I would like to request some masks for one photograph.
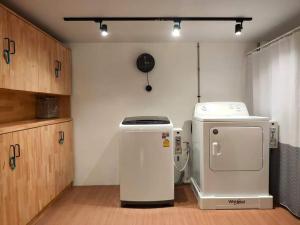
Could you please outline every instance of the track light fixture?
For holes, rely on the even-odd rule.
[[[102,36],[104,37],[108,36],[109,32],[108,34],[108,29],[106,24],[102,24],[102,22],[100,22],[100,31]]]
[[[235,35],[240,36],[242,33],[243,26],[242,23],[244,22],[240,21],[242,22],[236,23],[235,28]]]
[[[181,29],[180,25],[181,21],[234,21],[236,22],[235,27],[235,32],[236,36],[241,35],[243,27],[243,22],[248,21],[252,21],[252,17],[66,17],[65,16],[64,21],[93,21],[100,24],[101,35],[103,36],[107,36],[108,34],[107,24],[102,24],[102,21],[172,21],[174,22],[172,34],[176,37],[180,36],[180,29]]]
[[[180,25],[180,21],[174,21],[174,24],[172,34],[174,37],[179,37],[180,36],[180,32],[181,26]]]

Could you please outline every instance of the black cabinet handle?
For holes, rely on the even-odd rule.
[[[3,50],[3,54],[6,64],[8,64],[9,66],[10,62],[10,54],[9,50],[5,49]]]
[[[56,60],[55,61],[56,64],[55,69],[55,77],[58,78],[60,74],[60,69],[61,65],[60,67],[60,61]]]
[[[64,144],[64,132],[63,131],[59,131],[59,142],[58,140],[59,144]]]
[[[16,144],[15,147],[17,154],[16,153],[15,157],[20,157],[20,145],[18,144]]]
[[[14,40],[10,40],[9,45],[9,47],[12,43],[13,45],[13,51],[9,53],[11,54],[15,54],[16,52],[15,41]],[[10,47],[9,48],[10,50]]]
[[[9,156],[9,164],[11,169],[14,170],[16,167],[16,160],[15,147],[14,145],[10,145]]]
[[[4,46],[3,52],[3,56],[5,60],[6,64],[10,64],[10,39],[8,38],[4,38],[5,41],[7,41],[7,44],[6,49]]]

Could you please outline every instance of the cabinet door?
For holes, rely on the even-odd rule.
[[[43,179],[44,174],[39,170],[41,158],[40,156],[40,152],[38,148],[40,146],[40,135],[37,129],[30,129],[26,130],[20,131],[13,133],[13,141],[16,145],[16,152],[20,151],[20,157],[17,158],[16,163],[16,170],[15,168],[16,176],[17,192],[16,192],[18,200],[18,216],[20,225],[25,225],[38,213],[39,209],[39,202],[38,187],[39,179]]]
[[[56,147],[57,151],[55,155],[56,157],[55,161],[56,175],[56,194],[58,194],[70,184],[73,180],[73,175],[74,177],[73,170],[74,170],[73,161],[72,136],[72,122],[66,122],[68,123],[64,123],[58,124],[56,126],[56,134],[58,146]]]
[[[215,171],[256,171],[260,170],[263,166],[263,131],[261,127],[223,127],[214,127],[210,129],[209,139],[210,143],[210,168]]]
[[[11,42],[10,44],[11,50],[13,53],[15,48],[15,53],[11,54],[10,73],[4,81],[5,88],[20,90],[33,91],[38,91],[38,51],[37,36],[38,32],[36,29],[13,14],[8,12],[8,32]]]
[[[64,57],[62,66],[64,79],[64,87],[63,94],[70,95],[71,95],[72,89],[71,91],[72,69],[72,61],[71,50],[68,48],[64,48]]]
[[[72,182],[74,177],[74,161],[73,146],[72,131],[73,129],[72,122],[66,122],[68,123],[64,123],[60,124],[60,128],[63,132],[63,136],[64,140],[62,144],[61,144],[63,148],[63,156],[62,156],[64,163],[65,161],[65,165],[63,168],[63,173],[64,179],[63,184],[64,188]]]
[[[38,65],[39,65],[38,70],[39,81],[38,85],[39,89],[40,92],[49,93],[56,93],[58,92],[56,87],[57,83],[55,74],[55,70],[56,46],[56,42],[45,34],[43,33],[39,33],[38,38],[38,60],[39,58]]]
[[[71,95],[71,51],[56,41],[44,34],[40,34],[38,40],[39,38],[38,56],[39,54],[39,90],[40,92],[60,94],[67,95]]]
[[[40,184],[38,188],[38,194],[40,199],[40,203],[39,208],[41,209],[45,206],[52,200],[56,197],[55,186],[55,161],[57,157],[58,152],[56,138],[54,138],[56,132],[55,125],[51,125],[38,128],[41,136],[41,148],[40,146],[41,153],[40,170],[43,177],[40,181]]]
[[[12,133],[0,135],[0,207],[0,225],[19,225],[18,211],[18,207],[17,188],[16,169],[13,170],[9,165],[9,157],[12,156],[12,151],[10,150],[10,146],[12,143]]]
[[[43,157],[42,161],[45,162],[43,166],[45,171],[47,171],[46,179],[43,190],[47,193],[48,197],[46,197],[45,202],[47,203],[53,199],[57,195],[68,185],[73,181],[74,174],[73,169],[74,171],[72,140],[72,122],[65,123],[57,124],[46,126],[41,128],[41,138],[43,145]]]
[[[5,9],[1,7],[0,8],[0,48],[1,52],[0,69],[0,87],[3,87],[4,85],[4,80],[9,74],[9,66],[6,61],[4,55],[4,50],[8,48],[6,39],[8,37],[7,28],[7,14]]]
[[[61,45],[61,44],[57,42],[56,45],[56,49],[55,60],[56,64],[57,62],[60,63],[60,71],[56,79],[55,88],[56,93],[63,94],[65,94],[64,85],[65,87],[65,71],[66,73],[65,64],[65,59],[64,61],[65,55],[65,47]]]

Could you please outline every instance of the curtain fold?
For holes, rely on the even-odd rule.
[[[297,32],[261,50],[248,56],[247,61],[247,66],[248,86],[252,88],[249,92],[249,98],[252,102],[252,110],[254,115],[266,116],[279,123],[279,136],[280,146],[278,150],[271,150],[270,167],[270,189],[271,193],[280,204],[286,207],[295,215],[300,217],[300,32]]]

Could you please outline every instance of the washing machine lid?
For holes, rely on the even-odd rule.
[[[166,124],[170,124],[170,121],[168,117],[162,116],[139,116],[135,117],[126,117],[122,122],[123,125],[145,125]]]
[[[194,115],[194,119],[202,121],[219,121],[217,122],[224,121],[264,121],[269,119],[265,117],[249,116],[249,114],[246,105],[242,102],[205,102],[203,103],[197,103],[195,107]]]

